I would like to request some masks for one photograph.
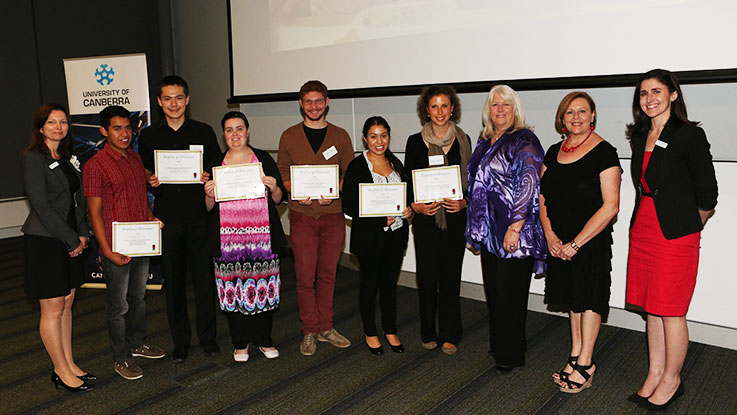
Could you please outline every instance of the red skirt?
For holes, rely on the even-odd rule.
[[[660,316],[686,316],[695,286],[699,260],[700,232],[669,240],[664,237],[657,218],[652,197],[642,197],[640,203],[635,222],[630,232],[629,256],[628,256],[626,302],[643,308],[647,313]]]

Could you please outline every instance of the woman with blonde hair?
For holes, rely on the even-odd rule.
[[[538,139],[525,122],[523,108],[516,92],[506,85],[496,85],[488,94],[482,114],[483,128],[468,166],[468,180],[469,210],[465,236],[470,245],[481,252],[482,273],[489,316],[490,353],[495,359],[499,372],[509,372],[515,367],[524,365],[526,345],[525,332],[528,294],[533,271],[542,272],[542,263],[547,250],[539,215],[539,180],[544,152]]]

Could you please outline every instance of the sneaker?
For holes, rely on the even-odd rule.
[[[157,359],[165,357],[165,352],[160,348],[147,344],[143,344],[138,348],[130,350],[133,357],[142,357],[152,359]]]
[[[315,354],[316,350],[316,343],[317,333],[309,333],[305,334],[303,340],[300,345],[300,353],[305,356],[311,356]]]
[[[340,348],[348,348],[351,344],[351,342],[333,328],[330,331],[322,332],[317,334],[317,340],[323,342],[328,342],[334,346]]]
[[[137,365],[131,361],[125,361],[121,363],[117,362],[114,363],[114,370],[122,377],[128,380],[133,380],[138,379],[143,377],[143,372],[141,368]]]

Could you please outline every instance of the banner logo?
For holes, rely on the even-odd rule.
[[[98,84],[104,86],[110,85],[114,79],[114,69],[107,64],[101,64],[95,71],[95,77]]]

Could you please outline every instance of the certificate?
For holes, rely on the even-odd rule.
[[[226,201],[244,199],[253,199],[265,197],[265,186],[261,179],[261,163],[249,163],[224,166],[218,166],[213,168],[213,179],[215,182],[215,200],[219,202]]]
[[[156,221],[151,221],[147,222],[112,222],[112,251],[132,257],[143,256],[154,256],[161,255],[161,233],[160,222]]]
[[[458,165],[412,170],[414,189],[414,197],[415,203],[426,203],[441,200],[445,198],[459,200],[463,198],[460,170]]]
[[[338,192],[339,180],[339,165],[290,165],[291,189],[291,200],[303,200],[308,198],[315,199],[320,199],[321,196],[326,199],[337,199],[339,196]]]
[[[203,168],[202,151],[190,150],[155,150],[155,173],[161,184],[174,184],[201,183],[201,177]]]
[[[359,183],[359,217],[366,217],[391,216],[402,216],[406,206],[406,183],[389,183],[385,184]]]

